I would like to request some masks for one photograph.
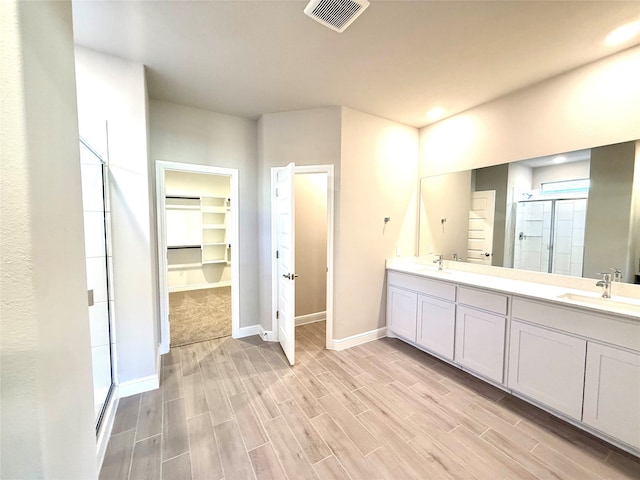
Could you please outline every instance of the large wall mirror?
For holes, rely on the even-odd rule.
[[[639,283],[640,239],[640,140],[565,153],[421,179],[419,255],[443,254],[445,259],[556,274],[597,278],[601,272],[609,272],[612,267],[621,270],[624,282]]]

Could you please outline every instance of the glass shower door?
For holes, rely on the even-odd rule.
[[[112,332],[113,298],[110,287],[111,253],[109,228],[110,220],[107,181],[107,167],[103,159],[88,145],[81,140],[80,148],[85,240],[86,263],[90,328],[91,338],[96,432],[98,431],[103,414],[113,388],[113,379]]]
[[[583,272],[584,243],[587,199],[568,199],[555,201],[554,216],[554,235],[551,273],[581,277]]]
[[[549,272],[549,256],[551,241],[551,233],[553,210],[553,203],[549,200],[542,201],[524,201],[518,202],[516,212],[516,225],[514,243],[514,257],[513,268],[542,272]]]
[[[584,246],[584,239],[587,199],[583,198],[517,202],[516,227],[514,242],[514,268],[542,272],[582,277]]]

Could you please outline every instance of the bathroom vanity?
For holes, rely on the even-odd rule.
[[[566,287],[445,268],[442,272],[433,266],[412,262],[389,261],[387,265],[387,335],[398,338],[558,416],[636,455],[640,455],[640,299],[616,296],[615,286],[612,299],[602,299],[598,292],[570,289]]]

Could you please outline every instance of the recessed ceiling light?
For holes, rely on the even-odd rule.
[[[427,114],[427,116],[430,121],[436,121],[440,119],[444,116],[445,112],[444,108],[438,107],[433,107]]]
[[[632,39],[640,33],[640,20],[632,22],[620,26],[610,32],[605,39],[605,43],[612,46],[622,44]]]
[[[565,156],[557,156],[551,161],[555,164],[557,164],[565,162],[567,160]]]

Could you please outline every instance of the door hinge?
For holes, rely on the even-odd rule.
[[[276,319],[279,319],[279,311],[276,311]]]
[[[279,195],[279,190],[277,187],[275,191],[275,196],[278,197]]]
[[[280,251],[276,250],[276,259],[279,259],[279,252]]]

